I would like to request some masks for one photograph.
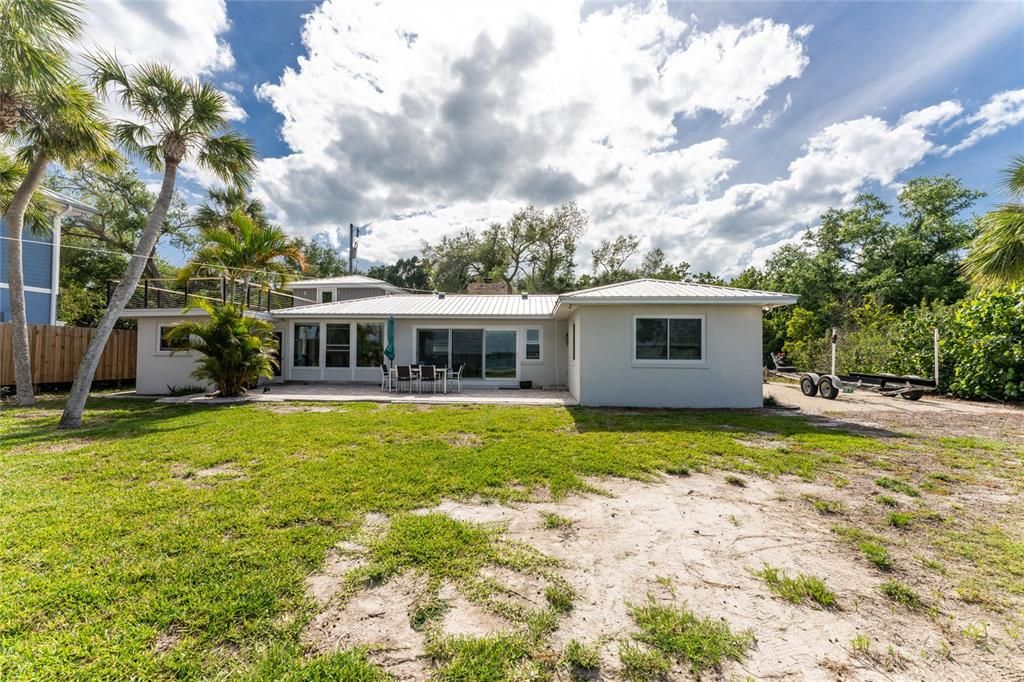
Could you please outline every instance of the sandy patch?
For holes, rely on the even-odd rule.
[[[190,469],[187,465],[179,463],[171,466],[171,477],[182,480],[187,485],[198,488],[209,487],[220,481],[235,481],[249,478],[234,462],[226,462],[214,466],[196,470]]]
[[[91,444],[91,439],[85,438],[73,438],[65,440],[37,443],[27,448],[23,453],[28,454],[57,454],[71,452],[85,447]]]
[[[176,626],[172,626],[159,634],[154,641],[152,647],[153,652],[159,655],[167,652],[176,647],[182,637]]]
[[[334,408],[329,406],[317,405],[295,405],[270,403],[265,405],[260,409],[276,414],[315,413],[337,412],[339,413],[348,411],[344,408]]]
[[[452,447],[461,448],[479,447],[483,445],[483,440],[478,434],[463,432],[456,432],[442,435],[441,439]]]

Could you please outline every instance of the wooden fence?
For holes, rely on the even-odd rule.
[[[33,384],[69,383],[73,382],[76,371],[95,330],[91,328],[42,325],[29,325],[29,331]],[[133,330],[114,330],[109,339],[100,360],[94,377],[94,381],[111,381],[134,380],[136,376],[136,344],[137,332]],[[0,324],[0,385],[13,385],[15,381],[13,358],[13,327],[10,323]]]

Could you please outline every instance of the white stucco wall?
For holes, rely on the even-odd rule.
[[[596,406],[680,407],[705,408],[753,408],[762,406],[762,313],[760,307],[743,305],[652,305],[638,306],[593,305],[580,307],[573,315],[578,318],[577,326],[579,373],[579,392],[577,397],[583,405]],[[697,366],[646,366],[633,360],[634,315],[703,315],[705,327],[704,361]],[[570,388],[575,381],[570,367]]]
[[[204,386],[209,389],[213,387],[190,376],[198,354],[193,352],[178,352],[173,354],[159,350],[159,327],[170,326],[182,320],[182,316],[147,316],[138,318],[136,392],[143,395],[163,395],[168,393],[168,387],[197,386]],[[204,313],[190,315],[189,317],[206,318]],[[281,329],[281,323],[275,323],[275,328]]]
[[[568,370],[568,388],[572,396],[579,399],[580,391],[580,353],[581,329],[579,312],[575,311],[566,322],[566,350]],[[573,351],[573,343],[575,343],[575,355]]]
[[[489,386],[516,385],[522,380],[531,380],[535,387],[566,383],[567,373],[564,323],[553,320],[463,319],[452,321],[429,319],[397,319],[395,324],[396,352],[395,364],[414,364],[416,331],[420,328],[469,328],[510,329],[516,331],[517,338],[518,376],[511,380],[464,379],[464,385]],[[359,319],[327,318],[320,320],[282,320],[277,323],[285,328],[285,379],[292,381],[327,382],[357,382],[380,383],[380,372],[378,368],[329,368],[325,366],[326,349],[324,341],[327,323],[348,323],[353,325],[350,337],[352,341],[350,365],[354,365],[356,354],[354,325],[360,322],[374,322],[386,324],[386,319]],[[321,324],[320,367],[293,367],[294,325],[307,323]],[[542,357],[540,361],[525,360],[526,329],[541,328]]]

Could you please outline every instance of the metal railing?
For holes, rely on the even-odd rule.
[[[140,281],[128,302],[126,309],[181,309],[198,298],[218,303],[232,303],[251,309],[268,311],[310,304],[317,302],[285,291],[270,288],[265,283],[255,283],[223,277],[201,277],[188,279],[184,283],[176,279],[144,279]],[[119,280],[109,280],[107,284],[107,299],[108,305]]]

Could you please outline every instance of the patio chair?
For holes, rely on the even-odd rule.
[[[381,362],[380,368],[382,372],[381,379],[381,390],[388,390],[390,393],[391,387],[391,376],[390,371],[385,362]]]
[[[463,372],[465,368],[465,364],[460,364],[457,371],[453,374],[450,375],[450,379],[456,382],[458,392],[462,394],[462,378]]]
[[[425,382],[430,382],[433,392],[436,393],[437,388],[438,374],[434,365],[420,365],[419,387],[421,392]]]
[[[396,390],[401,391],[402,382],[406,382],[409,386],[410,393],[412,390],[413,379],[411,366],[407,365],[397,365],[396,386]]]

